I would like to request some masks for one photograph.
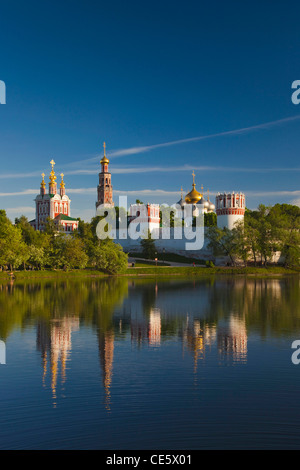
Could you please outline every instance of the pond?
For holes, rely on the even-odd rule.
[[[298,276],[272,279],[261,279],[233,276],[229,278],[221,276],[195,280],[173,278],[166,280],[121,278],[9,283],[0,285],[0,449],[103,449],[107,450],[130,449],[251,449],[300,448],[300,366],[292,362],[292,343],[300,338],[300,293]]]

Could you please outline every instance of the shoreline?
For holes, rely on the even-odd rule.
[[[92,278],[103,279],[123,277],[133,278],[134,277],[167,277],[171,278],[176,277],[187,277],[196,278],[218,276],[239,276],[262,277],[270,277],[295,276],[300,274],[300,270],[281,267],[220,267],[208,268],[196,266],[190,266],[186,267],[178,266],[150,266],[148,267],[129,267],[124,273],[114,274],[109,274],[91,269],[77,269],[65,271],[61,270],[20,271],[14,271],[12,277],[9,272],[0,272],[0,282],[13,282],[21,280],[33,280],[37,281],[44,280],[56,280]]]

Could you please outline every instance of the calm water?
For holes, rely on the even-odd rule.
[[[14,284],[0,286],[0,339],[5,343],[6,355],[0,349],[0,361],[7,363],[0,366],[0,449],[177,449],[300,448],[300,367],[291,362],[291,343],[300,337],[300,300],[299,277],[285,279],[261,280],[238,278],[189,281],[176,280],[166,281],[118,279]]]

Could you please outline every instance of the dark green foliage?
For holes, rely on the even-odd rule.
[[[209,241],[209,245],[213,250],[216,255],[224,255],[228,256],[234,266],[237,258],[243,260],[246,266],[251,259],[256,267],[258,264],[266,266],[270,261],[275,252],[281,252],[284,263],[286,267],[299,267],[300,259],[300,207],[287,204],[277,204],[272,207],[267,207],[261,204],[256,211],[246,210],[245,214],[244,223],[237,223],[232,231],[226,229],[222,230],[216,227],[210,228],[208,233]]]
[[[46,224],[43,232],[35,231],[25,216],[15,219],[15,226],[6,216],[6,212],[0,209],[0,266],[11,269],[37,269],[46,268],[67,270],[72,269],[80,269],[90,266],[110,274],[116,274],[125,270],[128,266],[127,257],[120,245],[115,244],[112,240],[99,241],[96,234],[97,225],[102,217],[96,217],[89,223],[79,220],[78,230],[72,235],[66,234],[58,231],[54,221],[49,219]]]

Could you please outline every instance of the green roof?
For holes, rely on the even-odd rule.
[[[61,214],[60,214],[55,218],[57,219],[59,218],[60,220],[73,221],[78,221],[78,219],[74,218],[72,218],[68,216]]]

